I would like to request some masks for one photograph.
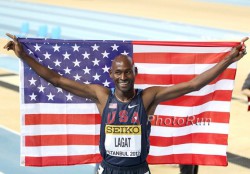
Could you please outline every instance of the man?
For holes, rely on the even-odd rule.
[[[135,78],[137,74],[137,69],[134,65],[133,61],[130,57],[122,55],[117,56],[113,61],[110,71],[110,76],[115,84],[115,89],[111,90],[102,86],[94,84],[81,84],[69,79],[63,77],[51,70],[41,65],[23,51],[22,47],[15,36],[7,34],[12,40],[3,47],[8,50],[13,50],[17,56],[27,63],[37,74],[55,86],[59,87],[81,97],[92,99],[96,104],[102,118],[100,137],[100,150],[103,160],[98,171],[99,174],[150,174],[149,168],[146,161],[149,151],[149,142],[148,138],[150,133],[150,123],[147,115],[153,115],[157,105],[161,102],[179,97],[190,92],[198,90],[213,80],[228,67],[232,63],[241,59],[246,53],[246,49],[243,43],[249,38],[244,38],[241,44],[235,47],[227,57],[209,70],[196,77],[190,81],[167,87],[155,86],[147,88],[143,90],[135,89],[134,84]]]
[[[247,96],[248,100],[248,111],[250,111],[250,72],[244,82],[243,86],[242,87],[242,94],[246,96]]]
[[[250,72],[244,82],[243,86],[242,87],[242,94],[248,96],[246,97],[250,97]]]

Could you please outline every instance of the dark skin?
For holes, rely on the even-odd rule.
[[[153,115],[156,108],[159,103],[165,101],[176,98],[191,92],[199,90],[213,80],[227,68],[231,64],[241,59],[246,53],[246,48],[244,42],[248,40],[247,36],[246,38],[242,39],[240,44],[232,49],[232,51],[220,62],[210,69],[197,76],[193,79],[187,82],[180,83],[169,87],[154,86],[144,89],[142,95],[142,99],[143,103],[148,115]],[[4,49],[11,50],[15,52],[16,56],[24,61],[40,76],[55,86],[63,89],[81,97],[92,99],[96,104],[100,114],[102,115],[105,106],[107,101],[110,90],[107,88],[100,85],[94,84],[82,84],[69,79],[65,78],[61,76],[55,72],[41,65],[37,62],[34,59],[24,52],[22,47],[15,36],[7,33],[6,35],[12,39],[4,47]],[[117,98],[124,102],[129,102],[134,95],[135,91],[134,86],[134,82],[137,74],[137,70],[134,66],[133,62],[131,58],[126,56],[120,55],[115,58],[113,62],[109,73],[111,77],[115,84],[115,94]]]

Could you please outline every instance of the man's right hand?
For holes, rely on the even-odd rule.
[[[6,34],[7,36],[12,39],[12,40],[7,43],[3,48],[9,51],[9,50],[13,50],[15,53],[17,57],[22,58],[22,55],[25,53],[22,46],[18,41],[15,35],[14,35],[7,33]]]

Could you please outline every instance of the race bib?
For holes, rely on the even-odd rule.
[[[140,156],[141,152],[141,125],[106,125],[105,130],[106,135],[105,144],[106,152],[107,154],[112,156],[127,157],[135,157]]]

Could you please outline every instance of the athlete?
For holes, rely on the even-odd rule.
[[[134,83],[137,73],[137,69],[134,65],[133,61],[130,57],[122,55],[117,56],[113,61],[110,71],[110,76],[115,84],[115,89],[111,89],[95,84],[81,84],[61,76],[52,70],[42,66],[25,52],[15,36],[7,33],[7,36],[13,39],[4,46],[4,49],[13,50],[18,57],[25,62],[40,76],[55,86],[61,88],[81,97],[92,99],[96,104],[102,118],[100,137],[100,150],[103,160],[99,167],[98,174],[151,174],[146,159],[149,152],[149,145],[150,123],[148,120],[148,115],[153,115],[157,105],[161,102],[179,97],[190,92],[198,90],[213,80],[227,68],[232,63],[241,59],[246,53],[246,48],[243,43],[249,38],[244,38],[240,44],[232,49],[232,51],[220,62],[210,69],[199,75],[190,81],[178,84],[168,87],[154,86],[141,90],[134,88]]]
[[[243,86],[242,87],[242,94],[248,97],[250,97],[250,72],[244,82]]]

